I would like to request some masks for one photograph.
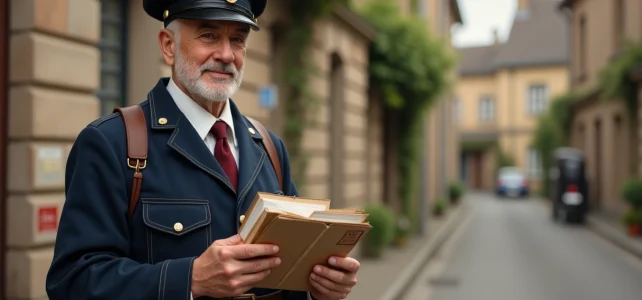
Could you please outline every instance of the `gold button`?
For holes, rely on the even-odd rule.
[[[163,18],[166,19],[169,15],[169,11],[167,10],[165,10],[163,14]]]
[[[174,230],[177,232],[181,232],[183,229],[183,225],[180,223],[178,222],[174,224]]]
[[[245,215],[241,215],[239,218],[239,219],[242,224],[245,218]]]
[[[162,125],[166,124],[167,123],[167,119],[165,118],[159,118],[158,123]]]
[[[255,130],[252,128],[250,128],[248,129],[251,134],[255,134]]]

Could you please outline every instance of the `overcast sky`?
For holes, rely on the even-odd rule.
[[[485,45],[493,42],[493,30],[497,29],[501,41],[505,40],[509,33],[517,3],[517,0],[458,0],[464,25],[459,27],[455,27],[453,31],[453,43],[456,47],[467,46]]]

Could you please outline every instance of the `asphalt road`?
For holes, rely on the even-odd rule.
[[[445,244],[440,251],[428,264],[405,295],[405,300],[615,300],[642,300],[642,262],[581,226],[562,226],[551,221],[548,206],[536,200],[497,199],[491,195],[479,194],[469,198],[473,213]]]

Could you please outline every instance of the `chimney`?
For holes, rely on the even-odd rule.
[[[529,8],[531,0],[516,0],[518,1],[518,5],[517,10],[520,11],[527,11],[530,7]]]

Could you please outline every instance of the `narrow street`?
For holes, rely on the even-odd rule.
[[[581,226],[563,226],[552,222],[547,205],[538,200],[530,199],[498,199],[489,194],[477,194],[469,198],[473,213],[453,235],[415,280],[403,299],[410,300],[578,300],[602,300],[606,299],[629,300],[642,300],[642,261],[623,251]]]

